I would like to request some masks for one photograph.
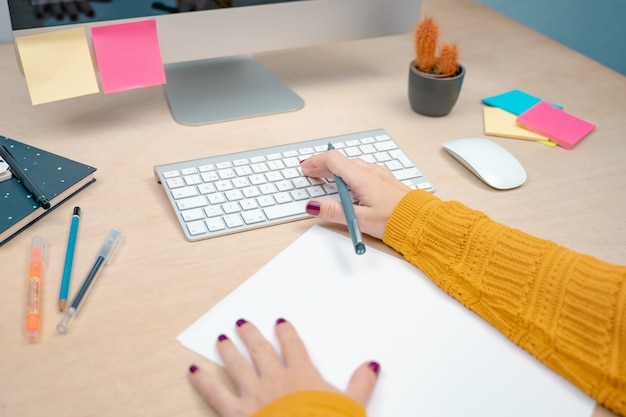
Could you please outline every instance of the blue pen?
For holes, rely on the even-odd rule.
[[[80,207],[74,207],[70,229],[67,246],[64,267],[61,284],[59,298],[59,309],[62,313],[65,308],[65,305],[67,301],[72,268],[78,229],[81,211]]]
[[[356,254],[360,255],[365,253],[366,249],[363,241],[362,236],[354,210],[353,203],[346,184],[340,176],[334,175],[341,203],[346,219],[347,226],[352,239]],[[330,142],[328,145],[328,150],[336,149]]]

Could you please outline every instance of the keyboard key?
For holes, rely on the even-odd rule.
[[[223,219],[225,223],[228,228],[233,228],[243,226],[243,221],[240,215],[238,214],[230,214],[224,216]]]
[[[305,203],[301,201],[277,205],[269,207],[263,208],[263,211],[269,220],[274,220],[292,216],[305,213]]]
[[[189,168],[181,169],[181,173],[184,177],[185,176],[197,173],[197,169],[196,167],[193,167]]]
[[[298,189],[296,190],[290,192],[290,193],[294,201],[295,200],[302,200],[309,199],[309,194],[306,190]]]
[[[215,218],[210,218],[204,221],[207,227],[210,232],[216,232],[221,231],[226,229],[226,227],[221,217],[213,217]]]
[[[414,178],[422,176],[421,172],[417,169],[416,168],[412,168],[410,169],[404,169],[393,172],[394,176],[399,180],[402,181],[406,180],[410,178]]]
[[[185,186],[184,180],[179,177],[175,177],[177,178],[173,178],[166,180],[166,184],[169,189],[172,189]]]
[[[163,178],[167,179],[176,177],[180,175],[178,170],[173,170],[171,171],[167,171],[162,174],[163,176]]]
[[[198,195],[198,189],[195,187],[184,187],[182,188],[177,188],[173,190],[172,189],[172,194],[173,198],[178,199],[195,196]]]
[[[203,196],[196,196],[178,200],[175,202],[180,211],[185,210],[201,207],[207,205],[207,199]]]
[[[189,234],[193,236],[202,234],[207,232],[207,230],[204,224],[204,222],[200,221],[196,221],[188,223],[187,222],[186,226],[189,232]]]
[[[326,195],[326,193],[323,188],[324,187],[318,186],[315,186],[307,188],[307,191],[311,198],[320,197]]]
[[[244,198],[244,196],[241,190],[235,189],[236,190],[231,190],[224,193],[224,194],[228,201],[236,201],[240,200]]]
[[[201,174],[201,177],[202,179],[205,183],[214,182],[220,179],[216,171],[209,171],[211,172],[206,172]]]
[[[276,204],[276,202],[274,198],[270,195],[271,196],[264,196],[257,198],[257,203],[258,201],[259,206],[264,207],[272,206],[272,205]]]
[[[260,191],[259,191],[258,187],[247,187],[242,190],[243,193],[246,198],[251,198],[256,197],[261,195]]]
[[[293,201],[293,199],[290,193],[288,192],[284,192],[282,193],[278,193],[273,195],[274,198],[278,204],[284,204]]]
[[[210,183],[202,183],[204,184],[199,184],[197,187],[198,191],[202,194],[208,194],[216,192],[216,189],[214,185]]]
[[[215,193],[208,195],[209,204],[214,205],[218,205],[227,201],[223,193]]]
[[[220,216],[224,213],[223,212],[220,206],[216,205],[210,205],[212,206],[204,207],[203,211],[207,218],[208,217],[213,217]]]
[[[292,181],[286,180],[288,181],[282,181],[275,183],[275,185],[278,191],[281,192],[288,191],[294,189],[294,185]]]
[[[186,185],[196,185],[202,183],[202,180],[200,176],[201,175],[195,174],[191,175],[188,175],[184,177],[184,182],[185,180]]]
[[[204,214],[203,210],[198,208],[199,209],[194,209],[183,211],[181,213],[183,220],[187,222],[204,219]]]
[[[282,171],[281,171],[283,176],[287,179],[291,179],[299,177],[300,175],[299,171],[293,168],[289,168]]]
[[[203,172],[207,172],[212,171],[216,169],[214,165],[212,164],[206,164],[204,165],[200,165],[199,168],[198,168],[201,173]]]
[[[263,213],[260,209],[256,209],[254,210],[246,211],[242,213],[242,217],[244,222],[247,224],[254,224],[263,222],[267,219]]]
[[[244,166],[239,166],[235,168],[235,171],[238,177],[245,177],[250,175],[254,173],[250,167],[251,166],[246,165]]]
[[[231,161],[225,161],[217,163],[215,165],[218,170],[220,170],[232,167],[233,165]]]
[[[234,169],[230,168],[226,168],[228,169],[222,169],[217,172],[219,177],[223,180],[232,179],[236,177],[237,175]]]
[[[247,199],[239,202],[239,203],[241,207],[244,211],[250,210],[258,208],[258,204],[256,200],[254,199]]]
[[[236,213],[240,211],[241,211],[241,206],[237,203],[232,203],[228,202],[230,203],[226,203],[221,206],[224,213],[229,214]]]
[[[310,183],[307,178],[303,177],[297,177],[292,180],[293,186],[296,188],[305,188],[310,186]]]

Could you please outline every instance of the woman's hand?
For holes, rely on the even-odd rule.
[[[391,172],[382,166],[368,163],[358,158],[349,159],[338,151],[334,150],[313,156],[301,162],[302,171],[304,175],[315,178],[332,178],[333,174],[342,177],[357,199],[359,203],[355,210],[361,231],[377,238],[382,239],[385,226],[392,212],[400,201],[411,189],[396,179]],[[340,202],[329,199],[313,199],[307,203],[307,212],[324,220],[337,223],[346,224],[345,217]]]
[[[190,381],[203,398],[210,405],[223,417],[248,417],[260,408],[290,393],[313,390],[339,393],[338,390],[325,381],[311,362],[304,346],[294,327],[283,319],[277,319],[276,332],[282,353],[282,359],[254,325],[241,319],[237,321],[237,332],[248,350],[254,366],[240,353],[232,342],[224,335],[218,336],[217,349],[225,365],[226,372],[236,387],[238,393],[233,393],[217,378],[199,369],[194,365],[190,367]],[[344,394],[365,406],[375,387],[379,366],[376,362],[366,362],[356,369]]]

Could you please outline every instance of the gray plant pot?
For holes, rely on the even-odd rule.
[[[456,75],[451,77],[433,77],[415,70],[414,62],[410,63],[408,90],[409,100],[411,107],[416,113],[427,116],[436,117],[446,116],[453,108],[458,98],[462,85],[465,74],[465,66],[459,65],[460,69]]]

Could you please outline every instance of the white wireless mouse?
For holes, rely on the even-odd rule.
[[[521,186],[526,180],[527,176],[525,170],[516,158],[508,151],[498,144],[490,140],[481,138],[464,138],[446,142],[442,145],[450,154],[479,178],[488,185],[494,188],[503,190],[515,188]]]

